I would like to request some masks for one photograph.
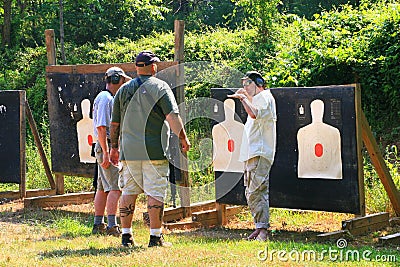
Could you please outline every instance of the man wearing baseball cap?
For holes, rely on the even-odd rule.
[[[242,79],[243,88],[237,90],[235,94],[228,96],[240,100],[248,115],[244,129],[239,160],[245,162],[244,178],[245,192],[246,198],[254,220],[256,230],[247,238],[250,240],[255,240],[264,241],[268,239],[269,217],[269,173],[274,160],[276,143],[276,124],[277,118],[275,100],[269,89],[265,89],[265,80],[259,72],[255,71],[248,71]]]
[[[106,84],[105,89],[96,96],[93,105],[93,118],[94,134],[97,139],[94,150],[97,162],[96,193],[94,201],[95,214],[94,221],[94,225],[92,231],[93,234],[106,234],[116,236],[120,236],[121,232],[116,220],[116,214],[118,207],[118,201],[121,193],[118,184],[118,169],[110,163],[110,159],[109,154],[110,148],[109,144],[110,140],[110,126],[114,95],[115,95],[123,83],[132,79],[120,68],[118,67],[111,67],[106,72],[104,77]],[[104,214],[106,208],[107,210],[107,225],[104,221]]]
[[[171,89],[167,83],[155,77],[157,70],[157,63],[161,61],[152,51],[142,51],[137,56],[135,61],[138,77],[122,86],[115,98],[111,127],[111,161],[116,165],[119,159],[122,166],[120,180],[122,195],[120,201],[120,214],[122,230],[122,246],[134,246],[132,227],[132,219],[135,208],[135,204],[138,194],[145,193],[148,197],[148,210],[150,221],[150,240],[147,247],[162,246],[171,246],[169,242],[164,241],[162,234],[162,225],[164,205],[164,200],[168,183],[167,178],[169,168],[165,140],[168,140],[167,133],[168,126],[179,138],[182,151],[189,151],[190,143],[186,135],[175,98]]]

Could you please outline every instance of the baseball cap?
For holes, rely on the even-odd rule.
[[[262,75],[259,72],[255,71],[250,71],[246,72],[245,76],[241,78],[243,80],[250,79],[254,81],[255,81],[256,78],[260,78],[263,79]]]
[[[141,51],[137,56],[135,62],[136,66],[140,67],[144,67],[156,62],[160,62],[160,60],[153,52],[149,51]]]
[[[116,68],[115,66],[110,68],[106,71],[105,75],[107,77],[105,78],[110,77],[114,75],[117,74],[119,75],[130,79],[131,78],[127,75],[125,73],[121,68],[117,67]]]

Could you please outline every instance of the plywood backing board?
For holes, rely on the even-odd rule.
[[[104,77],[106,71],[109,67],[116,66],[123,68],[127,74],[132,77],[136,77],[135,66],[133,63],[119,63],[117,64],[92,64],[82,65],[46,66],[46,75],[50,128],[52,171],[59,174],[74,175],[86,177],[92,177],[94,172],[94,158],[90,161],[82,161],[80,155],[77,129],[78,125],[84,118],[86,112],[89,113],[89,118],[93,118],[91,112],[94,99],[98,93],[105,88]],[[176,85],[176,62],[159,62],[157,77],[166,81],[173,89]],[[88,112],[82,103],[87,99],[91,103]]]
[[[20,186],[25,187],[26,164],[25,159],[26,122],[25,107],[25,103],[26,99],[25,95],[25,91],[9,90],[4,91],[0,91],[0,168],[0,183],[13,183],[20,184]]]
[[[334,85],[330,86],[321,86],[296,88],[270,88],[271,92],[275,99],[277,111],[277,144],[275,158],[270,174],[270,207],[328,211],[365,215],[364,195],[363,190],[362,163],[360,159],[362,144],[361,132],[357,115],[359,111],[360,88],[356,85]],[[331,176],[326,174],[319,176],[318,172],[312,177],[303,178],[298,176],[299,154],[300,144],[298,137],[299,130],[313,123],[312,103],[317,100],[321,100],[324,104],[322,122],[337,130],[340,135],[341,175]],[[235,204],[246,205],[242,174],[227,170],[223,172],[219,171],[215,172],[216,183],[217,201],[226,204]],[[216,106],[213,107],[213,119],[212,126],[225,121],[224,108],[224,102],[229,94],[235,92],[238,88],[211,88],[212,98],[218,100]],[[240,102],[236,100],[235,111],[237,116],[235,120],[245,123],[247,119],[247,114]],[[306,141],[312,137],[307,136]],[[324,162],[329,165],[331,161]]]

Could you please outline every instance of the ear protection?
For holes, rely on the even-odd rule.
[[[118,84],[120,80],[121,77],[122,76],[117,73],[114,73],[114,74],[108,77],[106,77],[106,81],[107,83]]]
[[[254,80],[255,84],[260,87],[262,87],[266,84],[265,83],[264,79],[260,77],[256,77]]]
[[[110,78],[111,78],[111,83],[114,84],[118,84],[120,80],[121,76],[117,73],[113,74]]]

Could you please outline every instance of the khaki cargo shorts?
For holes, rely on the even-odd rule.
[[[121,161],[119,185],[122,191],[122,195],[136,195],[142,193],[155,198],[158,200],[163,202],[166,195],[168,180],[169,164],[167,160],[137,160],[133,161]]]

